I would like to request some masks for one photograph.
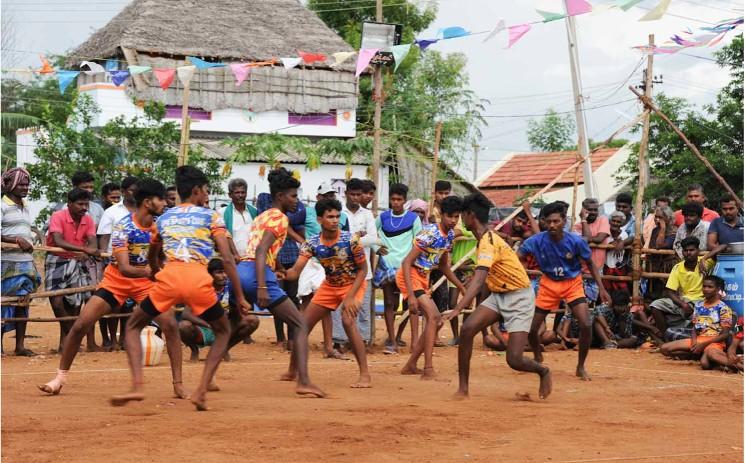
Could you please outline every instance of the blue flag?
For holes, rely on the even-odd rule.
[[[57,70],[56,72],[58,80],[59,88],[61,94],[64,94],[66,89],[80,73],[79,71]]]
[[[110,74],[113,83],[117,86],[119,86],[127,80],[130,76],[130,72],[127,70],[119,70],[115,71],[111,71]]]
[[[223,67],[227,65],[223,63],[215,63],[206,61],[195,57],[190,56],[186,58],[194,65],[199,69],[205,69],[215,67]]]

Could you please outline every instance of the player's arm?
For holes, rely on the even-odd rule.
[[[289,226],[287,232],[288,237],[292,239],[298,243],[302,243],[305,241],[304,232],[303,230],[303,235],[294,230],[293,226]]]
[[[192,312],[190,307],[186,306],[182,313],[181,319],[184,321],[188,321],[197,326],[201,326],[207,328],[211,328],[210,324],[204,320],[198,317],[195,317]]]
[[[356,300],[356,295],[364,283],[367,275],[367,262],[365,256],[364,248],[360,250],[362,258],[356,261],[357,270],[356,272],[356,276],[351,289],[344,298],[343,303],[343,309],[351,318],[356,319],[358,313],[361,307],[361,301]]]
[[[458,302],[455,308],[450,311],[443,314],[442,319],[444,321],[448,321],[458,316],[465,308],[470,306],[472,302],[479,294],[486,280],[489,271],[484,267],[477,267],[472,278],[470,280],[462,298]]]
[[[237,265],[240,261],[240,256],[234,242],[233,236],[229,236],[228,239],[229,246],[235,262]]]
[[[451,282],[456,286],[461,294],[465,294],[466,288],[455,275],[450,265],[450,252],[445,252],[441,257],[439,264],[439,268],[442,274]]]
[[[162,250],[162,240],[159,234],[157,232],[152,236],[150,245],[148,251],[148,262],[150,269],[150,275],[153,276],[162,268],[161,260]]]
[[[257,293],[257,304],[263,308],[267,307],[270,303],[268,291],[266,284],[265,274],[267,253],[269,249],[276,239],[276,238],[273,232],[269,230],[265,230],[260,242],[257,246],[255,259],[256,265]]]
[[[301,254],[298,258],[293,267],[282,272],[282,279],[287,280],[295,280],[299,279],[299,276],[307,264],[310,258],[308,256]]]
[[[414,260],[423,252],[415,245],[403,260],[402,265],[402,270],[407,291],[408,297],[408,309],[410,313],[415,315],[418,314],[418,302],[416,297],[413,293],[413,287],[410,274]]]
[[[152,272],[151,268],[147,266],[142,267],[130,265],[129,255],[126,248],[118,248],[113,251],[113,256],[116,260],[120,273],[124,276],[130,278],[148,278],[151,276]]]
[[[599,293],[602,301],[606,304],[610,305],[612,302],[610,295],[604,287],[602,277],[598,268],[591,259],[582,260],[586,261],[585,262],[593,277],[597,283],[599,288]]]

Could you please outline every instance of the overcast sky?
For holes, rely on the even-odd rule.
[[[504,32],[487,43],[482,43],[483,35],[448,40],[437,43],[431,48],[445,53],[460,52],[467,54],[471,89],[480,97],[491,101],[485,112],[489,126],[483,130],[480,172],[509,152],[528,150],[525,131],[529,118],[525,115],[542,114],[551,107],[558,111],[573,111],[565,21],[556,21],[537,25],[510,49],[506,49],[507,38]],[[577,17],[577,29],[582,79],[586,101],[587,113],[588,135],[595,140],[603,139],[640,111],[624,82],[639,83],[643,66],[637,67],[642,57],[632,46],[645,44],[649,33],[655,33],[657,44],[666,41],[673,34],[742,15],[742,2],[737,0],[673,0],[667,14],[661,21],[639,22],[640,18],[660,0],[646,0],[627,12],[616,9]],[[2,50],[3,70],[11,63],[17,67],[38,66],[38,53],[63,53],[80,43],[122,9],[128,0],[3,0],[2,15],[11,14],[16,31],[13,50]],[[429,29],[420,34],[420,38],[433,37],[440,28],[458,25],[475,32],[492,29],[500,17],[506,20],[507,26],[539,20],[535,8],[552,11],[562,11],[562,0],[413,0],[419,5],[438,4],[438,16]],[[729,34],[724,42],[712,48],[691,48],[682,53],[655,57],[654,75],[663,75],[664,84],[656,86],[654,90],[686,98],[698,105],[714,102],[716,94],[728,81],[728,75],[711,60],[712,52],[731,40]],[[470,180],[472,161],[470,157],[464,160],[461,172]],[[608,1],[592,1],[594,6]]]

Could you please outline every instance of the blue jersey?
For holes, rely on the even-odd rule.
[[[591,251],[588,244],[578,235],[564,232],[561,240],[557,242],[553,240],[547,232],[541,232],[525,240],[519,249],[519,254],[523,256],[532,255],[536,260],[540,269],[546,277],[557,281],[573,279],[580,275],[582,269],[581,260],[589,260],[591,256]]]
[[[199,207],[191,204],[183,203],[165,212],[157,221],[157,235],[163,242],[163,250],[168,261],[174,261],[202,263],[206,266],[214,254],[215,243],[214,238],[218,236],[229,236],[222,218],[217,212],[203,207]]]
[[[154,223],[148,228],[142,227],[135,222],[134,215],[130,213],[120,220],[113,228],[111,235],[111,239],[112,253],[123,252],[128,252],[129,263],[134,266],[145,266],[148,262],[148,253],[151,241],[152,235],[157,231]],[[116,266],[117,262],[114,258],[111,263]]]
[[[414,262],[413,265],[419,269],[421,273],[427,273],[439,265],[440,258],[445,253],[451,252],[455,236],[453,229],[449,230],[446,236],[442,235],[438,224],[427,224],[417,233],[414,240],[414,244],[421,252]]]

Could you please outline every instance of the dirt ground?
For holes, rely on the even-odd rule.
[[[130,387],[125,353],[81,353],[60,396],[46,397],[35,388],[53,377],[59,357],[48,352],[57,344],[58,324],[40,323],[30,325],[28,347],[43,355],[23,359],[9,354],[2,359],[2,460],[10,462],[142,461],[171,462],[240,461],[273,462],[353,461],[378,463],[414,461],[461,462],[503,461],[526,462],[608,462],[612,461],[713,462],[743,462],[743,376],[703,370],[688,362],[672,361],[646,351],[592,351],[587,362],[594,381],[585,383],[573,376],[576,352],[548,352],[545,361],[554,371],[554,392],[546,402],[516,401],[515,392],[528,392],[537,397],[537,377],[512,371],[501,354],[485,351],[477,338],[472,364],[471,399],[463,402],[450,400],[457,387],[457,348],[436,348],[435,366],[441,379],[431,382],[398,374],[406,356],[384,356],[379,350],[369,356],[375,388],[355,391],[347,386],[356,378],[356,363],[322,358],[320,325],[313,333],[310,364],[311,378],[331,395],[325,400],[296,398],[291,384],[276,380],[286,368],[289,355],[271,343],[274,336],[271,318],[263,318],[253,345],[238,345],[232,352],[232,362],[222,364],[216,378],[223,391],[208,395],[210,412],[197,413],[189,402],[171,398],[170,374],[166,356],[160,366],[146,368],[147,400],[120,408],[111,407],[106,399]],[[201,364],[184,364],[185,383],[192,390],[201,372]],[[12,332],[5,341],[5,348],[12,353]],[[383,322],[377,323],[379,341],[383,336]],[[41,316],[52,315],[43,309],[32,312]]]

